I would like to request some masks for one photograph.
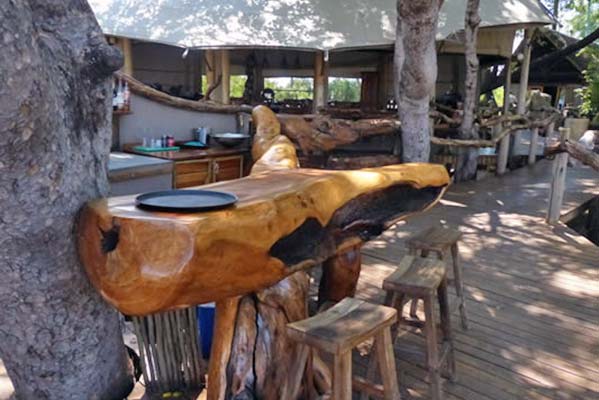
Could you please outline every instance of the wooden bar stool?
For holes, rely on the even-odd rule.
[[[397,322],[397,313],[395,309],[347,297],[331,308],[308,319],[288,324],[286,332],[291,339],[320,351],[331,353],[334,359],[332,394],[331,400],[352,400],[352,348],[373,336],[375,340],[376,355],[382,378],[382,386],[358,377],[353,379],[358,389],[369,392],[387,400],[400,400],[390,326]]]
[[[396,271],[383,281],[383,289],[387,292],[385,303],[398,309],[398,325],[393,329],[394,339],[400,325],[403,323],[423,329],[426,340],[426,362],[431,389],[431,399],[436,400],[442,399],[441,369],[445,361],[447,362],[447,375],[453,382],[456,378],[454,348],[451,330],[450,315],[447,292],[447,275],[444,263],[439,260],[410,256],[405,256],[401,261]],[[424,300],[425,321],[403,318],[402,313],[404,304],[410,299],[420,299]],[[434,297],[437,296],[439,304],[442,336],[440,350],[438,345],[437,336],[436,311],[434,305]]]
[[[463,286],[462,269],[459,260],[459,254],[458,241],[462,238],[462,233],[453,229],[440,226],[434,226],[416,235],[409,238],[406,243],[409,250],[409,254],[416,256],[420,254],[423,257],[427,257],[431,251],[436,254],[440,260],[446,260],[451,252],[453,271],[453,279],[448,279],[449,283],[455,286],[461,320],[461,324],[464,330],[468,330],[468,320],[465,305],[465,298]],[[410,316],[416,318],[417,299],[411,303]]]

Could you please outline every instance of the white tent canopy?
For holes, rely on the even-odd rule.
[[[192,48],[217,48],[266,47],[318,50],[338,50],[371,47],[390,46],[395,40],[396,0],[88,0],[105,34]],[[537,0],[480,0],[481,27],[513,25],[548,24],[552,22]],[[445,0],[439,19],[438,40],[444,40],[463,28],[466,0]]]

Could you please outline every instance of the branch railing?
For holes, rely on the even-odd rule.
[[[547,223],[557,223],[561,216],[561,212],[566,186],[565,187],[568,161],[569,155],[596,170],[594,171],[599,171],[599,155],[579,144],[569,140],[570,132],[570,128],[560,128],[560,140],[558,144],[546,148],[545,155],[554,155],[552,179],[550,191],[549,204],[547,215]]]
[[[547,129],[547,144],[552,140],[557,115],[554,114],[542,120],[531,120],[527,117],[522,115],[510,115],[495,117],[489,119],[481,122],[480,128],[491,128],[493,132],[493,139],[449,139],[432,136],[431,143],[437,145],[451,147],[469,147],[478,148],[495,147],[499,144],[499,150],[497,160],[497,173],[500,175],[506,172],[509,153],[509,136],[525,129],[531,129],[532,132],[528,156],[528,165],[535,164],[538,144],[539,129]]]

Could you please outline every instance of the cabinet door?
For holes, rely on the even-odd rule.
[[[191,161],[183,161],[175,163],[174,174],[174,188],[184,188],[202,185],[209,183],[211,174],[210,165],[210,160],[193,160]]]
[[[241,178],[243,175],[243,156],[239,156],[223,157],[214,159],[212,167],[213,169],[213,182],[217,182],[231,180]]]

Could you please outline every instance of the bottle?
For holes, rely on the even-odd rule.
[[[167,136],[167,147],[174,147],[175,145],[175,141],[173,136]]]
[[[113,91],[112,104],[113,110],[117,110],[117,85],[115,81],[113,79]]]
[[[128,84],[128,82],[125,82],[123,93],[123,97],[124,109],[125,111],[129,111],[130,109],[130,90]]]
[[[117,104],[117,108],[118,110],[122,110],[124,105],[123,88],[122,80],[120,79],[119,78],[118,84],[116,100]]]

